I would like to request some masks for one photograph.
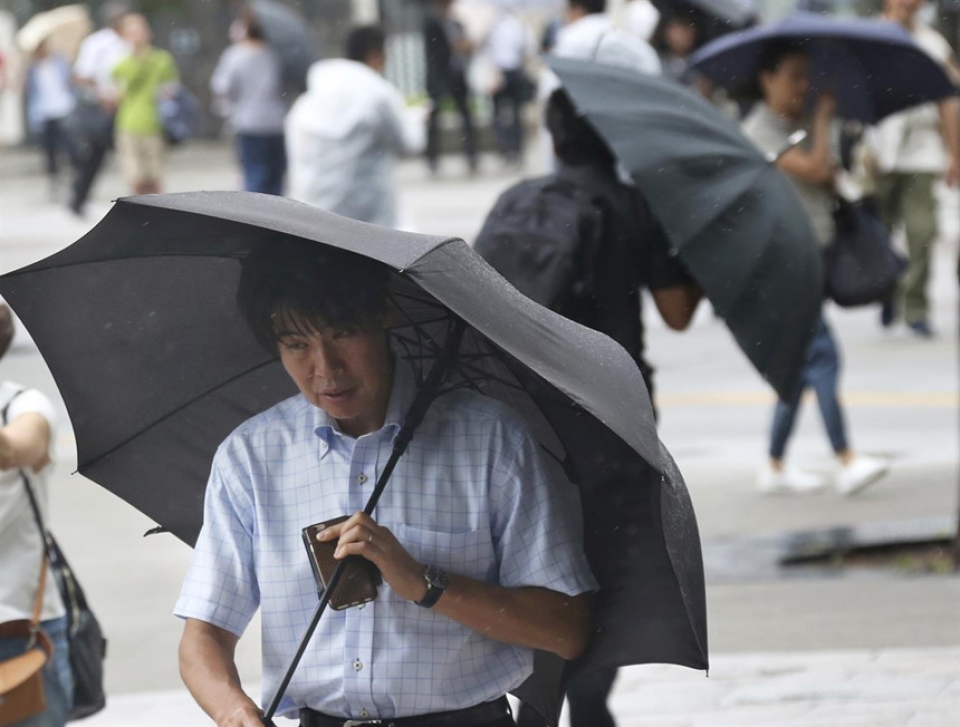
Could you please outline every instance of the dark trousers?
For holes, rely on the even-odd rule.
[[[569,713],[569,720],[571,727],[615,727],[616,724],[607,706],[607,699],[612,689],[617,673],[616,667],[596,672],[592,672],[574,681],[568,686],[566,694]],[[518,713],[517,722],[518,727],[546,727],[546,722],[529,706],[522,704]]]
[[[236,134],[236,145],[244,180],[244,187],[246,191],[277,195],[283,195],[283,181],[287,164],[284,138],[283,134],[271,134],[267,135],[240,133]]]
[[[464,150],[471,168],[475,167],[477,154],[476,143],[476,135],[469,103],[469,94],[465,78],[461,74],[450,78],[449,82],[440,87],[431,90],[431,97],[432,107],[427,119],[427,137],[426,156],[428,163],[432,169],[436,168],[440,151],[439,124],[442,103],[447,98],[451,98],[454,102],[461,119]]]
[[[818,322],[816,332],[807,352],[800,389],[790,401],[779,401],[776,406],[771,434],[770,457],[778,460],[782,459],[800,406],[802,394],[807,388],[813,388],[816,394],[822,417],[833,450],[837,453],[845,451],[848,447],[843,414],[837,395],[840,362],[837,346],[822,316]]]
[[[97,139],[89,139],[79,147],[77,154],[76,174],[73,185],[70,207],[77,212],[81,212],[88,198],[93,185],[111,146],[111,139],[107,136]]]
[[[74,145],[65,130],[61,119],[47,119],[44,123],[41,133],[41,142],[45,158],[46,172],[49,177],[57,177],[59,173],[59,157],[65,153],[72,166],[77,164],[77,156]]]
[[[508,161],[514,161],[522,158],[523,148],[523,132],[522,113],[526,98],[528,80],[521,70],[502,70],[503,84],[493,95],[493,128],[501,156]]]

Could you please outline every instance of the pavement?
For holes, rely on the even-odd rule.
[[[773,398],[721,324],[704,304],[688,333],[669,332],[647,305],[648,350],[657,369],[662,437],[682,467],[697,511],[706,555],[711,658],[711,675],[671,666],[646,665],[622,669],[610,703],[621,727],[691,727],[744,725],[849,727],[960,727],[960,576],[899,569],[793,569],[754,566],[744,554],[753,546],[804,533],[857,528],[900,532],[911,522],[946,522],[958,511],[958,323],[956,270],[960,200],[952,198],[945,213],[931,289],[939,338],[922,342],[900,329],[881,331],[875,310],[827,311],[844,352],[844,397],[850,432],[857,449],[890,459],[891,474],[854,499],[829,493],[802,498],[758,497],[752,484],[763,455]],[[52,523],[111,639],[107,665],[109,708],[84,723],[94,727],[210,724],[183,689],[177,673],[176,646],[181,627],[170,614],[191,551],[169,536],[140,537],[153,523],[98,486],[75,474],[75,447],[62,401],[55,401],[63,417],[58,437],[59,464],[54,479]],[[112,166],[100,182],[86,219],[78,220],[59,205],[51,205],[36,155],[4,149],[0,155],[0,273],[39,259],[81,237],[126,190]],[[480,176],[470,177],[460,160],[448,159],[436,180],[414,161],[400,167],[403,224],[418,231],[473,237],[497,194],[519,176],[486,158]],[[195,143],[174,152],[170,161],[169,191],[237,188],[239,177],[227,146]],[[814,405],[806,405],[788,455],[798,465],[830,476],[834,468]],[[3,377],[55,392],[51,377],[26,336],[20,336],[3,363]],[[252,634],[241,641],[237,662],[245,685],[259,683],[259,644]]]

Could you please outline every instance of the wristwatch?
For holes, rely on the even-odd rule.
[[[428,591],[422,600],[413,602],[417,605],[423,608],[432,608],[443,594],[449,583],[449,579],[446,573],[438,567],[433,565],[425,565],[422,572],[423,577],[428,586]]]

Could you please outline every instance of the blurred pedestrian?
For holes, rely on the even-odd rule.
[[[76,215],[82,215],[96,178],[113,143],[113,126],[118,96],[111,73],[119,61],[130,54],[130,44],[120,36],[121,24],[129,9],[125,3],[109,0],[101,6],[100,13],[103,27],[86,38],[81,45],[74,66],[74,82],[83,90],[86,115],[82,139],[73,139],[77,147],[78,161],[69,207]]]
[[[831,93],[823,93],[817,98],[812,118],[806,116],[807,100],[811,90],[810,63],[802,44],[786,41],[768,45],[761,59],[758,81],[762,99],[744,122],[744,131],[765,153],[777,156],[777,164],[794,183],[821,246],[829,244],[835,236],[835,226],[832,214],[836,196],[837,157],[835,149],[838,131],[834,123],[836,101]],[[770,440],[769,459],[758,474],[758,489],[764,494],[809,493],[821,490],[827,484],[821,477],[785,465],[785,452],[805,389],[814,388],[831,446],[839,461],[835,479],[836,490],[845,495],[855,494],[884,475],[888,468],[885,461],[855,453],[848,440],[843,410],[838,397],[840,362],[838,347],[822,315],[808,349],[801,385],[792,399],[779,401],[776,405]],[[808,135],[803,145],[790,147],[790,135],[803,128]]]
[[[512,9],[503,9],[487,37],[483,47],[498,72],[498,84],[492,95],[493,109],[493,127],[501,157],[509,164],[522,164],[524,140],[523,115],[524,107],[534,97],[534,84],[527,74],[525,68],[532,51],[533,42],[529,30]]]
[[[23,621],[32,619],[40,591],[40,628],[53,644],[53,654],[42,669],[45,704],[43,712],[16,723],[15,727],[63,727],[67,722],[73,699],[73,679],[69,661],[68,618],[51,568],[43,570],[44,538],[35,518],[27,488],[32,492],[42,517],[46,517],[48,509],[48,478],[52,465],[53,434],[56,418],[51,401],[39,391],[26,388],[0,377],[0,561],[4,565],[0,570],[0,662],[23,654],[29,647],[30,638]],[[0,302],[0,359],[8,347],[14,331],[9,308]]]
[[[960,185],[960,102],[954,97],[938,103],[924,104],[891,116],[880,123],[874,137],[874,156],[880,173],[876,181],[877,198],[884,223],[891,232],[902,222],[905,230],[910,263],[903,278],[896,299],[883,305],[881,323],[888,327],[901,315],[909,328],[920,337],[929,338],[934,335],[927,292],[932,266],[932,246],[938,234],[935,186],[941,177],[950,188]],[[882,18],[903,26],[921,48],[943,66],[956,84],[960,84],[960,66],[947,40],[917,17],[925,0],[885,0]]]
[[[427,70],[426,84],[431,106],[427,122],[426,160],[432,173],[438,173],[440,151],[440,117],[448,99],[454,103],[461,119],[461,137],[470,172],[475,174],[478,164],[476,136],[466,72],[473,49],[462,24],[451,15],[452,0],[434,0],[431,10],[426,15],[423,31]]]
[[[58,199],[60,188],[60,156],[65,155],[73,166],[77,161],[75,147],[66,130],[64,121],[73,110],[76,103],[71,77],[71,69],[69,61],[61,55],[50,51],[46,40],[40,42],[34,51],[31,64],[28,70],[26,86],[27,114],[31,129],[40,136],[46,163],[46,171],[49,181],[51,202]]]
[[[672,12],[662,15],[651,40],[652,45],[659,55],[664,76],[680,83],[689,84],[688,68],[690,55],[703,44],[703,34],[701,26],[692,13]]]
[[[211,78],[210,87],[235,136],[236,147],[246,191],[279,195],[283,194],[283,181],[287,164],[283,129],[287,108],[283,97],[280,60],[267,43],[261,26],[253,14],[249,13],[242,17],[238,28],[239,38],[224,51]]]
[[[286,119],[286,140],[289,163],[289,194],[293,198],[354,219],[390,227],[397,225],[396,185],[394,171],[396,157],[420,153],[423,149],[423,114],[407,108],[400,92],[384,78],[386,36],[381,27],[372,25],[355,28],[348,37],[346,47],[347,58],[326,60],[315,63],[308,73],[307,90],[293,105]]]
[[[607,6],[606,0],[568,0],[565,25],[559,30],[552,52],[555,56],[586,60],[616,66],[640,73],[660,75],[661,65],[656,52],[648,42],[615,28],[606,12]],[[554,170],[559,162],[554,155],[553,142],[547,129],[542,127],[539,140],[540,150],[546,169]],[[559,87],[559,79],[547,68],[541,75],[538,91],[539,100],[545,105],[553,92]]]
[[[668,239],[635,187],[620,182],[615,155],[588,122],[578,114],[566,92],[556,89],[547,102],[545,118],[560,166],[555,174],[521,183],[504,192],[491,211],[475,246],[509,280],[551,274],[547,252],[556,253],[563,249],[575,249],[574,259],[581,262],[573,283],[550,307],[564,316],[610,336],[627,350],[638,366],[652,400],[654,395],[653,367],[646,361],[640,292],[647,287],[662,318],[672,330],[687,329],[702,295],[699,287],[671,251]],[[568,685],[570,727],[610,727],[615,724],[606,703],[616,676],[616,667],[593,673]],[[539,250],[536,269],[510,271],[501,264],[505,259],[528,260],[523,254],[498,258],[498,247],[507,246],[519,251],[532,244]],[[544,723],[529,707],[522,707],[518,716],[519,727],[541,727]],[[588,200],[581,219],[568,221],[565,211],[581,207]],[[571,231],[581,239],[575,241],[554,239]],[[546,217],[552,215],[564,224],[551,225]],[[511,230],[512,223],[522,226]]]
[[[170,91],[172,85],[180,81],[174,60],[169,52],[152,46],[152,32],[146,18],[139,14],[128,14],[122,19],[121,34],[131,45],[131,54],[117,64],[112,74],[118,90],[118,101],[115,138],[120,165],[133,194],[153,194],[162,192],[162,184],[165,144],[159,106],[159,94]]]

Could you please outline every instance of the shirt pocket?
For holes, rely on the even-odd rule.
[[[497,583],[497,566],[495,553],[489,531],[485,530],[475,530],[456,532],[445,532],[422,529],[400,524],[395,531],[399,541],[414,559],[424,564],[434,565],[449,573],[466,576],[485,582]]]

